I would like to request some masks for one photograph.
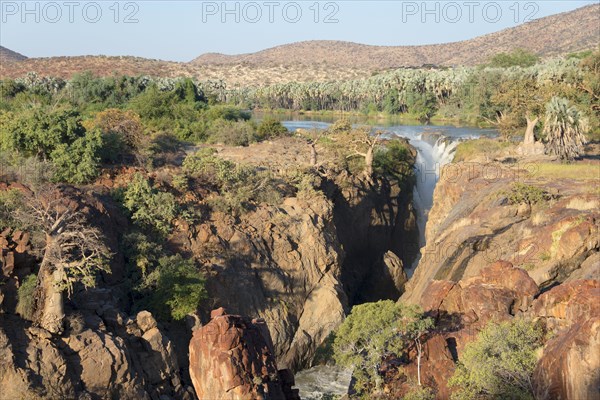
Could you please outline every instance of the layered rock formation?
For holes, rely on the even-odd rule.
[[[264,320],[256,319],[252,320],[238,316],[226,314],[225,309],[221,308],[211,312],[211,321],[206,325],[196,330],[190,343],[190,375],[199,399],[223,399],[240,400],[247,399],[300,400],[297,391],[293,390],[293,374],[287,370],[278,370],[269,333]]]
[[[462,279],[478,275],[484,266],[499,259],[506,260],[526,270],[540,287],[546,288],[568,280],[596,277],[600,263],[600,201],[591,191],[597,180],[576,180],[544,175],[537,172],[536,163],[508,158],[497,162],[463,162],[446,166],[434,194],[434,205],[430,213],[426,231],[427,246],[421,251],[422,257],[416,270],[406,289],[402,300],[417,303],[432,280],[450,280],[456,282]],[[548,198],[535,204],[512,204],[508,199],[513,186],[519,183],[546,191]]]

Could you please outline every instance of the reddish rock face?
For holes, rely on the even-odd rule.
[[[565,283],[550,290],[539,297],[532,306],[529,314],[545,322],[547,330],[557,335],[547,343],[534,374],[534,383],[537,399],[593,399],[598,397],[600,362],[600,282],[596,280],[579,280]]]
[[[292,391],[293,377],[289,371],[278,371],[274,355],[272,342],[265,321],[258,319],[252,320],[234,315],[227,315],[224,309],[220,308],[211,313],[212,320],[206,325],[195,330],[190,345],[190,375],[198,397],[204,399],[299,399],[297,392]]]
[[[460,356],[466,345],[474,340],[481,329],[491,320],[500,321],[509,319],[532,304],[540,289],[524,270],[515,267],[509,262],[499,261],[482,270],[480,275],[454,283],[450,281],[434,281],[429,284],[420,302],[423,309],[435,317],[439,332],[427,338],[424,348],[421,371],[425,385],[436,388],[437,399],[448,399],[450,394],[447,384],[455,369],[455,362]],[[416,379],[417,371],[415,362],[411,362],[404,370],[409,377]],[[416,360],[416,354],[410,353],[410,360]],[[400,394],[404,394],[406,388],[402,388]]]

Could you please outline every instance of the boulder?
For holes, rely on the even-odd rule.
[[[190,374],[198,399],[209,399],[290,399],[299,398],[291,388],[293,377],[289,371],[278,371],[275,359],[272,342],[264,320],[257,319],[253,320],[235,315],[228,315],[223,308],[212,311],[212,320],[207,324],[195,330],[190,345]]]

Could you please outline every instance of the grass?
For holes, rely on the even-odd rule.
[[[539,163],[536,163],[534,168],[531,168],[531,176],[536,178],[557,179],[589,180],[595,179],[600,181],[600,165],[580,164]]]
[[[485,154],[490,155],[500,151],[511,146],[511,143],[487,138],[481,138],[479,139],[466,141],[462,142],[457,146],[454,158],[454,162],[464,161],[475,158],[477,156]]]

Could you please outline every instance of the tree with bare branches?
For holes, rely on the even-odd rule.
[[[373,183],[373,166],[375,150],[380,142],[383,131],[378,131],[372,134],[370,128],[361,128],[350,133],[350,143],[353,147],[354,152],[348,155],[348,158],[352,157],[359,156],[364,158],[365,166],[363,172],[366,179],[369,183]]]
[[[39,189],[28,198],[19,213],[22,220],[27,221],[27,225],[42,232],[44,236],[44,243],[34,296],[34,322],[50,332],[60,334],[63,329],[64,307],[64,292],[71,296],[75,282],[80,282],[87,288],[95,285],[97,271],[108,271],[108,262],[111,255],[100,230],[89,223],[84,208],[76,201],[69,199],[58,188],[50,186]]]

